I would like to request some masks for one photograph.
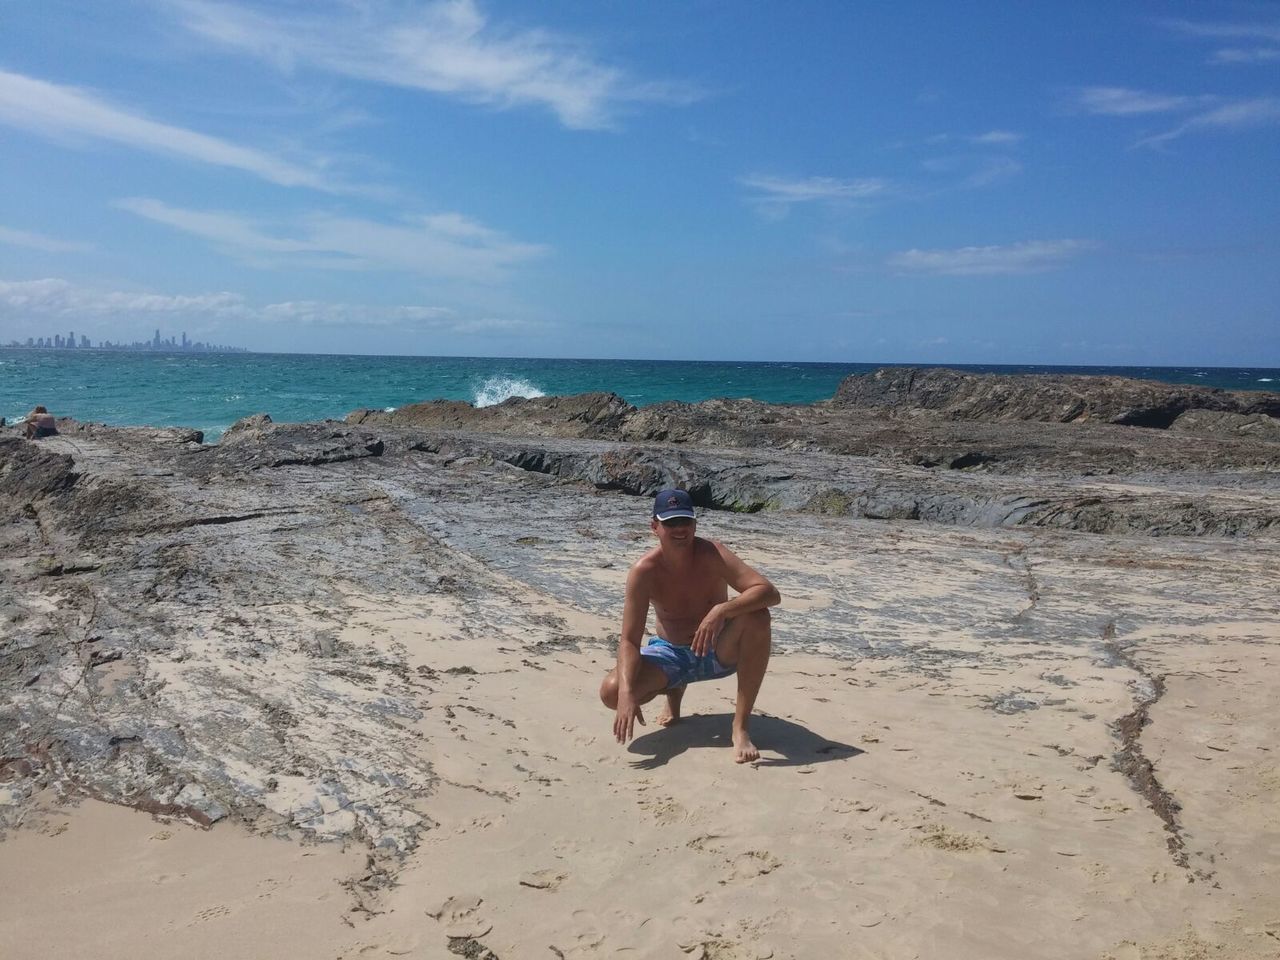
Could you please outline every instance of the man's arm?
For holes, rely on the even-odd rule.
[[[632,567],[627,577],[621,635],[617,655],[618,700],[614,726],[615,738],[622,744],[632,739],[635,720],[646,725],[634,691],[638,682],[642,660],[640,653],[650,602],[648,572],[641,561]]]
[[[735,597],[712,607],[696,630],[690,647],[696,656],[702,656],[712,649],[714,641],[722,629],[726,620],[780,603],[781,598],[779,592],[769,580],[734,554],[731,550],[717,541],[712,540],[708,543],[714,549],[722,567],[722,575],[727,584],[739,594]]]

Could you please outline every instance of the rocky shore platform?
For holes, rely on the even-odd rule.
[[[441,401],[304,425],[249,417],[209,446],[197,431],[59,422],[59,435],[34,442],[0,429],[0,940],[6,957],[595,957],[902,957],[1259,958],[1280,956],[1280,602],[1280,394],[1236,393],[1107,378],[1007,377],[894,367],[845,381],[831,400],[803,408],[727,400],[633,408],[612,393],[512,401],[490,408]],[[753,730],[763,760],[745,768],[729,759],[732,683],[692,688],[684,721],[617,746],[594,690],[614,656],[625,571],[647,546],[649,497],[667,484],[688,488],[702,509],[699,534],[722,539],[779,585],[774,657]]]

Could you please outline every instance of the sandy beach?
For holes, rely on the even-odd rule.
[[[207,829],[89,800],[39,803],[4,842],[0,884],[7,893],[2,932],[9,957],[448,957],[450,937],[473,937],[499,957],[671,956],[742,957],[1271,957],[1280,945],[1275,871],[1280,852],[1274,700],[1277,619],[1262,619],[1274,581],[1258,581],[1254,604],[1187,623],[1181,609],[1144,628],[1167,687],[1143,742],[1179,806],[1187,866],[1176,864],[1164,825],[1109,763],[1117,745],[1109,724],[1132,708],[1137,675],[1099,665],[1101,633],[1033,648],[944,623],[900,637],[920,654],[850,661],[787,651],[786,641],[825,598],[805,591],[803,562],[777,575],[791,598],[777,615],[779,645],[754,728],[764,759],[746,768],[729,762],[730,684],[695,686],[687,699],[693,714],[671,730],[649,725],[626,750],[616,744],[593,690],[610,659],[607,648],[528,656],[538,634],[476,642],[456,633],[455,610],[405,597],[350,598],[354,615],[343,642],[406,655],[413,671],[429,670],[413,735],[439,783],[413,805],[433,825],[392,878],[370,877],[360,843],[288,842],[224,822]],[[931,597],[876,583],[887,550],[905,577],[929,582],[936,601],[981,627],[1002,614],[983,601],[964,604],[964,570],[992,543],[951,544],[893,529],[856,531],[866,553],[866,578],[849,571],[848,593],[892,630],[888,607],[916,608],[927,621]],[[1183,572],[1125,569],[1110,601],[1119,608],[1177,590],[1179,577],[1227,556],[1188,562]],[[556,604],[514,584],[508,599],[535,617]],[[1057,582],[1042,588],[1038,604],[1074,616],[1081,599],[1057,594]],[[614,624],[580,615],[575,631],[605,637]],[[1072,559],[1105,572],[1106,556]]]
[[[221,522],[165,528],[166,543],[212,583],[231,570],[258,577],[255,599],[224,591],[219,605],[156,587],[135,607],[76,573],[45,578],[22,598],[24,637],[61,629],[74,652],[35,671],[23,697],[72,688],[47,715],[51,724],[82,700],[105,738],[81,760],[60,759],[51,734],[27,728],[28,757],[5,757],[0,928],[5,958],[568,958],[604,956],[738,958],[1266,958],[1280,956],[1277,663],[1280,653],[1280,545],[1272,538],[1114,536],[791,513],[707,511],[699,525],[770,576],[785,598],[774,614],[775,652],[752,729],[762,760],[742,766],[731,761],[732,682],[692,686],[678,726],[647,725],[623,748],[595,691],[613,660],[625,570],[646,546],[646,500],[466,458],[420,472],[414,532],[386,520],[406,479],[350,464],[288,469],[315,482],[314,502],[284,516],[264,501],[236,541]],[[162,645],[139,645],[146,624],[130,620],[135,644],[118,657],[92,653],[128,631],[103,619],[110,606],[166,624]],[[281,523],[292,529],[296,596],[283,595],[285,561],[244,545],[282,541]],[[104,435],[81,435],[73,452],[82,471],[110,452]],[[130,752],[178,722],[181,751]],[[561,506],[536,516],[512,506],[550,495]],[[316,523],[318,504],[337,490],[346,506]],[[30,567],[11,552],[10,576]]]

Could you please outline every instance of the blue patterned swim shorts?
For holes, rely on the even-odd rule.
[[[666,676],[668,689],[703,680],[716,679],[736,673],[736,666],[726,666],[720,663],[712,651],[700,657],[696,656],[688,646],[675,645],[660,637],[650,637],[640,651],[642,657],[660,667]]]

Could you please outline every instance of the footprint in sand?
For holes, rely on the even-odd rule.
[[[193,926],[199,923],[203,923],[230,916],[231,911],[226,905],[214,905],[198,912],[188,924],[188,926]]]
[[[707,834],[702,834],[687,842],[686,846],[699,852],[720,853],[720,845],[716,842],[722,839],[721,835]]]
[[[719,881],[723,884],[740,880],[746,880],[771,873],[782,865],[782,861],[775,857],[767,851],[753,850],[739,855],[730,862],[730,873],[727,879]]]
[[[876,805],[867,801],[843,797],[838,797],[827,802],[826,809],[836,814],[867,813],[876,809]]]
[[[544,869],[522,875],[519,880],[520,885],[529,888],[550,891],[556,890],[568,875],[564,873],[548,869]]]
[[[684,821],[688,816],[686,809],[677,801],[669,797],[657,797],[639,800],[640,807],[649,814],[657,824],[666,826]]]
[[[478,896],[455,896],[448,899],[437,908],[425,912],[445,926],[445,935],[451,938],[461,938],[474,939],[484,936],[492,930],[492,924],[483,919],[478,912],[483,900]]]
[[[1006,851],[984,835],[958,832],[943,824],[932,822],[927,822],[912,828],[921,832],[915,840],[917,844],[945,851],[958,853],[973,852],[985,852],[1002,853]]]
[[[554,946],[549,949],[564,958],[592,957],[600,955],[600,948],[607,937],[596,925],[596,913],[585,910],[574,910],[571,915],[571,919],[582,931],[573,935],[573,942],[564,950]]]
[[[776,955],[773,947],[766,943],[748,944],[726,939],[717,935],[711,934],[684,941],[678,944],[679,948],[694,960],[768,960]]]

